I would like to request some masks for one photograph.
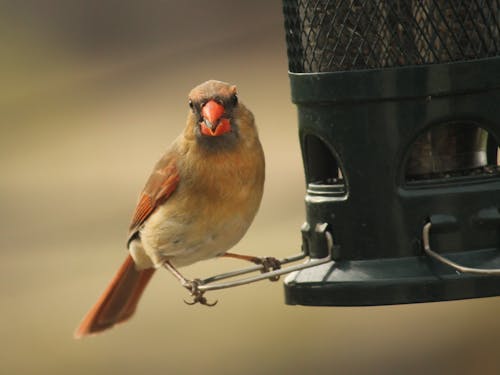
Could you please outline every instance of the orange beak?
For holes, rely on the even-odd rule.
[[[203,118],[200,124],[201,134],[209,136],[218,136],[226,133],[231,131],[231,125],[229,119],[223,117],[225,110],[224,106],[218,103],[214,100],[209,100],[203,107],[201,113]]]

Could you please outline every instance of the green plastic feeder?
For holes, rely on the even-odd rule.
[[[481,7],[470,1],[400,1],[346,2],[283,0],[292,98],[298,109],[299,134],[306,179],[306,222],[302,229],[304,250],[312,259],[325,257],[328,251],[323,231],[327,230],[333,237],[332,262],[292,273],[285,280],[286,303],[305,305],[378,305],[450,300],[500,295],[500,174],[497,160],[500,135],[500,6],[497,1],[488,1]]]

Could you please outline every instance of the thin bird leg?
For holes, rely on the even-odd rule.
[[[191,294],[194,299],[190,302],[184,300],[185,304],[192,305],[199,303],[203,305],[212,307],[216,305],[218,301],[212,302],[214,303],[209,303],[204,296],[204,291],[199,289],[200,281],[199,279],[190,280],[185,278],[169,261],[164,261],[163,266],[169,271],[178,279],[182,286],[186,288]]]
[[[263,265],[262,273],[269,272],[273,270],[277,270],[281,268],[281,262],[277,258],[273,257],[259,257],[248,255],[239,254],[226,252],[221,257],[226,257],[249,261],[255,264],[259,265]],[[278,281],[280,277],[279,276],[269,277],[269,281]]]

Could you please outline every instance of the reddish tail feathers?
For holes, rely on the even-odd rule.
[[[129,254],[113,279],[99,299],[83,319],[79,327],[75,332],[74,337],[79,338],[88,335],[98,333],[130,318],[133,314],[137,306],[139,300],[146,286],[154,273],[155,269],[149,269],[137,271],[133,260]]]

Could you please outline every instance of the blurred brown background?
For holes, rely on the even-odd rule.
[[[158,157],[184,125],[187,92],[198,83],[213,78],[238,84],[241,98],[255,113],[267,158],[267,186],[261,209],[250,231],[235,250],[262,255],[284,256],[299,252],[304,190],[301,159],[296,133],[296,113],[290,99],[280,1],[97,1],[32,0],[0,2],[0,121],[1,272],[0,373],[5,374],[279,374],[390,374],[448,373],[463,374],[496,374],[500,372],[499,346],[500,342],[500,298],[402,306],[351,308],[316,308],[284,305],[282,283],[263,283],[208,294],[220,300],[217,308],[184,305],[185,292],[167,272],[160,272],[146,292],[136,316],[127,324],[100,336],[74,342],[71,334],[85,312],[93,304],[125,256],[126,231],[138,193]],[[242,266],[239,261],[215,260],[185,268],[187,276],[200,277]]]

